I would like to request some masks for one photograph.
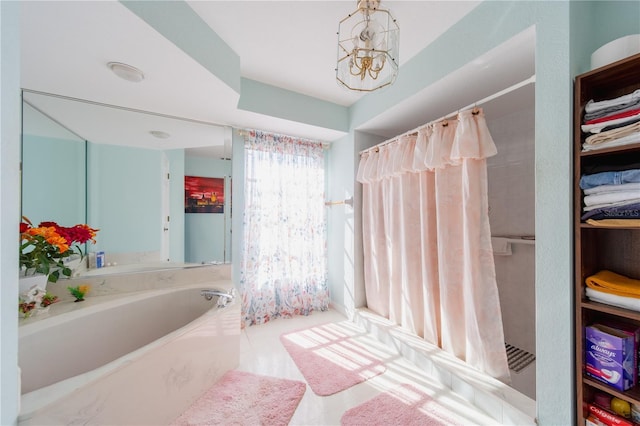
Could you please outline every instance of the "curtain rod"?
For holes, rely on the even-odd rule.
[[[377,151],[380,147],[393,142],[402,137],[413,134],[417,134],[417,132],[430,125],[457,115],[461,111],[462,111],[477,107],[514,91],[530,84],[535,83],[536,78],[535,74],[530,77],[522,81],[484,98],[439,118],[431,121],[416,128],[399,135],[393,137],[373,146],[363,150],[359,154],[361,155],[366,152],[373,150]]]

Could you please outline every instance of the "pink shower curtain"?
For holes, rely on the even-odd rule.
[[[491,241],[488,213],[486,158],[496,154],[496,148],[487,127],[482,110],[460,112],[457,119],[432,124],[421,129],[416,135],[407,136],[362,154],[356,179],[363,184],[363,222],[364,272],[367,306],[372,310],[458,357],[477,369],[508,383],[509,375]]]

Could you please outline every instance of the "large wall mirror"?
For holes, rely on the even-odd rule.
[[[23,107],[22,152],[22,173],[21,206],[22,214],[36,225],[43,221],[56,221],[62,224],[70,224],[85,223],[86,216],[86,141],[24,101]]]
[[[87,246],[89,252],[104,251],[108,263],[128,264],[172,261],[179,263],[231,263],[231,128],[165,115],[95,103],[38,92],[23,91],[22,213],[36,225],[41,221],[55,221],[67,227],[81,222],[100,229],[96,244]],[[202,191],[186,191],[185,180],[202,178]],[[216,182],[215,190],[211,191],[206,182]]]

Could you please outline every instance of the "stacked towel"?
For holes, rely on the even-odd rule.
[[[637,122],[627,125],[592,135],[586,138],[583,147],[583,152],[591,151],[613,147],[622,146],[636,143],[640,143],[640,118]]]
[[[605,100],[597,102],[590,100],[585,106],[585,121],[602,118],[617,113],[627,111],[633,109],[640,108],[640,89],[633,92],[611,100]]]
[[[583,120],[582,131],[591,134],[585,141],[583,145],[583,151],[590,151],[625,145],[640,143],[640,89],[630,93],[613,99],[596,102],[591,99],[585,106],[585,113]]]
[[[625,219],[640,219],[640,169],[605,171],[597,173],[581,175],[580,186],[584,194],[583,203],[584,203],[582,220]],[[630,222],[628,226],[636,226]]]
[[[586,278],[586,286],[600,292],[628,298],[640,299],[640,280],[633,279],[613,272],[608,270],[603,270]]]

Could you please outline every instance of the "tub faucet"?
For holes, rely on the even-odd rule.
[[[218,296],[217,303],[217,307],[225,307],[234,300],[236,291],[233,287],[228,293],[223,290],[215,288],[210,289],[205,289],[201,291],[201,295],[207,300],[212,300],[214,296]]]

